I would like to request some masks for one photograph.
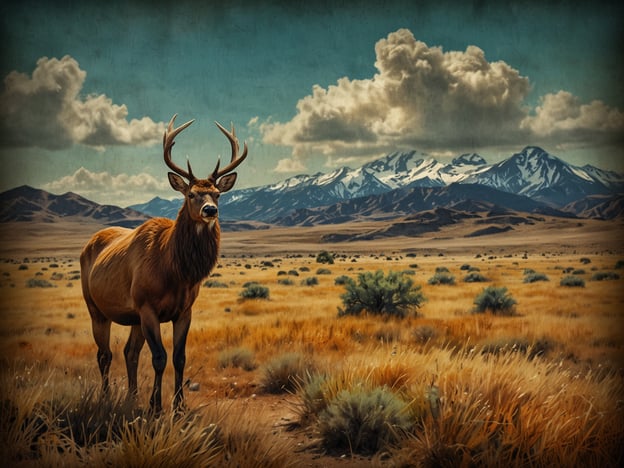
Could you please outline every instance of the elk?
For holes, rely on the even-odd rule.
[[[150,409],[157,414],[162,411],[161,384],[167,358],[167,354],[161,338],[160,324],[171,321],[173,325],[173,361],[175,376],[174,409],[184,409],[183,377],[186,358],[185,347],[192,316],[191,308],[198,295],[200,283],[211,271],[217,262],[220,242],[220,229],[218,219],[218,195],[231,190],[238,175],[232,171],[245,160],[248,148],[245,142],[243,153],[239,155],[239,144],[233,126],[230,133],[217,122],[218,129],[229,139],[232,151],[230,164],[220,170],[220,159],[211,175],[206,179],[196,178],[187,159],[187,171],[173,163],[171,153],[175,137],[195,121],[190,121],[174,129],[175,114],[166,128],[163,138],[164,163],[174,172],[167,172],[171,188],[184,194],[184,201],[175,221],[163,218],[153,218],[134,229],[115,227],[106,228],[94,234],[80,255],[82,291],[92,322],[92,330],[97,349],[97,360],[102,379],[102,387],[105,393],[109,386],[109,373],[112,357],[109,341],[112,322],[131,327],[124,353],[128,378],[128,397],[137,397],[137,370],[140,352],[146,340],[149,347],[155,376],[150,401]]]

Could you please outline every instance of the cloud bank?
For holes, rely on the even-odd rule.
[[[80,69],[78,62],[69,55],[60,59],[43,57],[38,60],[32,76],[14,71],[4,79],[4,88],[0,96],[0,134],[5,147],[29,147],[34,146],[54,150],[62,149],[78,144],[99,148],[110,145],[152,145],[160,142],[164,129],[164,123],[156,123],[147,117],[128,121],[128,111],[125,105],[117,105],[104,95],[90,95],[82,97],[81,92],[87,73]]]
[[[408,29],[400,29],[377,42],[375,47],[377,72],[371,79],[355,80],[344,77],[326,89],[315,84],[311,94],[297,101],[297,114],[288,122],[265,122],[260,127],[265,143],[292,147],[293,160],[280,160],[276,169],[301,168],[304,157],[320,153],[330,157],[373,156],[401,148],[415,148],[436,152],[521,145],[538,142],[559,145],[573,142],[578,145],[611,142],[619,139],[624,129],[624,113],[599,101],[583,104],[574,96],[564,91],[542,97],[539,106],[532,110],[525,103],[531,88],[529,79],[503,61],[489,62],[480,48],[471,45],[464,51],[443,51],[441,47],[431,47],[415,38]]]
[[[149,174],[143,173],[136,175],[121,174],[115,175],[105,172],[93,172],[81,167],[72,174],[43,185],[42,188],[53,193],[64,193],[70,191],[79,193],[87,198],[103,203],[119,204],[120,199],[124,201],[124,206],[144,202],[158,194],[168,196],[174,194],[166,178],[157,178]]]

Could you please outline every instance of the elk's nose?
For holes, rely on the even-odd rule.
[[[207,204],[202,207],[201,212],[202,217],[208,218],[212,218],[217,216],[218,210],[216,206]]]

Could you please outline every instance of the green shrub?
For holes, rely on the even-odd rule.
[[[584,287],[585,285],[585,281],[581,278],[573,275],[569,275],[564,277],[560,280],[560,286],[573,287]]]
[[[32,279],[27,280],[26,285],[27,288],[49,288],[56,287],[55,285],[44,279],[34,278],[30,278]]]
[[[348,391],[343,389],[327,406],[319,415],[319,431],[324,447],[330,450],[338,449],[367,455],[373,454],[398,442],[413,426],[413,422],[410,416],[409,405],[386,388],[380,387],[370,390],[359,387]]]
[[[332,264],[334,263],[334,259],[332,255],[328,252],[326,251],[322,251],[317,255],[316,260],[317,263],[323,263]]]
[[[624,260],[618,260],[615,265],[614,269],[620,269],[624,268]]]
[[[389,315],[401,317],[405,317],[410,310],[420,307],[425,298],[420,291],[420,286],[414,286],[412,279],[397,272],[390,271],[385,277],[383,271],[379,270],[374,273],[369,272],[358,274],[357,283],[349,277],[345,284],[346,292],[341,295],[344,309],[339,308],[339,316],[350,315],[359,315],[363,312],[375,315]]]
[[[283,278],[285,279],[280,279],[278,280],[278,284],[284,285],[286,286],[290,286],[294,284],[294,283],[291,279],[287,278]]]
[[[257,283],[247,283],[244,290],[240,294],[241,299],[269,299],[269,288],[261,285]]]
[[[449,273],[449,269],[447,267],[443,266],[441,267],[436,267],[435,272],[436,273]]]
[[[477,272],[470,272],[469,274],[464,277],[463,281],[468,283],[477,282],[485,282],[490,281],[485,276]]]
[[[436,272],[428,281],[428,284],[433,285],[441,285],[439,284],[453,285],[455,284],[455,280],[454,276],[447,273],[441,271],[437,271],[439,269],[436,269]]]
[[[482,291],[475,299],[474,304],[476,305],[475,312],[483,312],[490,311],[495,314],[512,315],[514,307],[517,303],[515,299],[508,293],[506,287],[499,287],[489,286]]]
[[[345,285],[348,281],[350,279],[349,277],[345,275],[342,275],[335,278],[334,283],[336,285]]]
[[[314,276],[310,277],[308,277],[302,280],[301,283],[302,286],[314,286],[319,284],[318,278]]]
[[[203,287],[210,288],[228,288],[228,284],[214,280],[208,279],[210,280],[206,280],[203,284]]]
[[[317,275],[327,275],[331,274],[331,270],[324,268],[318,268],[316,272]]]
[[[250,349],[238,347],[236,348],[228,349],[221,352],[218,357],[218,364],[220,368],[235,367],[241,368],[247,371],[254,370],[257,366],[255,362],[254,354]]]
[[[262,367],[260,382],[262,389],[266,392],[275,394],[293,391],[300,387],[306,376],[312,374],[315,367],[311,360],[299,353],[286,353],[272,359]]]
[[[534,272],[529,274],[525,274],[523,282],[526,283],[532,283],[540,281],[549,281],[549,280],[546,274]]]
[[[593,275],[591,279],[594,281],[612,280],[616,280],[620,278],[619,274],[612,272],[598,272]]]

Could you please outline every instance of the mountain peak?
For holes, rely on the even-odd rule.
[[[452,165],[468,165],[477,166],[486,165],[487,161],[483,157],[476,153],[465,153],[452,160]]]

